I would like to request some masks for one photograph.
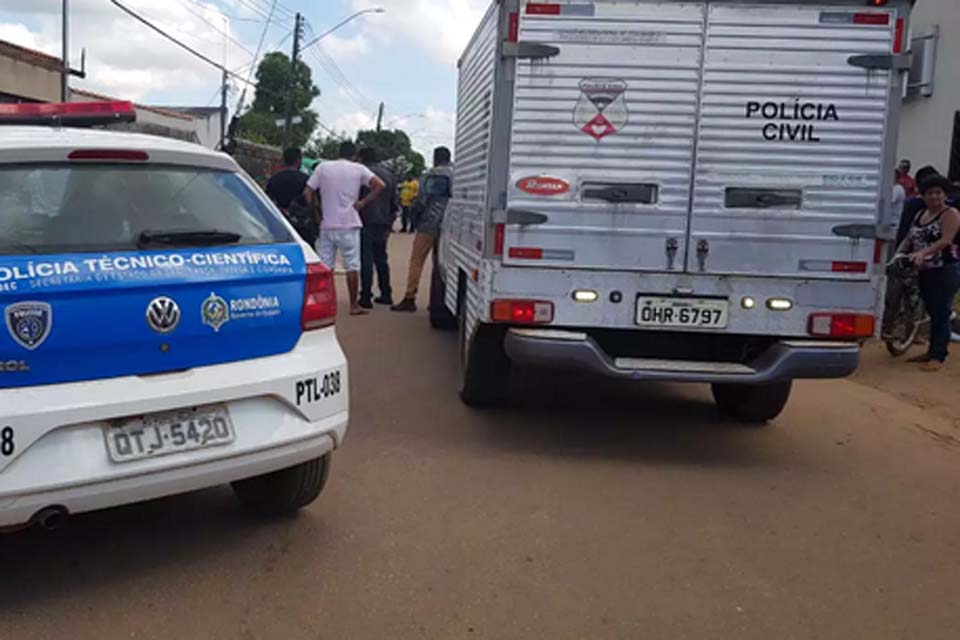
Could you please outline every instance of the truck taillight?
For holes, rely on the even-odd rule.
[[[548,301],[522,300],[495,300],[491,305],[491,317],[493,321],[520,324],[546,324],[553,321],[554,313],[553,303]]]
[[[304,331],[310,331],[335,324],[337,311],[336,294],[333,272],[322,263],[307,264],[306,282],[301,320],[301,326]]]
[[[871,337],[874,333],[875,327],[875,320],[872,315],[844,313],[817,313],[810,315],[808,323],[808,333],[813,336],[850,339]]]
[[[835,273],[867,273],[867,263],[858,261],[833,261],[831,264],[831,271]]]
[[[494,227],[494,256],[502,256],[504,251],[505,239],[505,224],[496,224]]]
[[[904,49],[905,31],[905,22],[904,18],[897,18],[895,25],[895,32],[893,48],[893,53],[902,53]]]
[[[887,13],[855,13],[853,16],[853,23],[859,25],[888,25],[890,22],[890,15]]]

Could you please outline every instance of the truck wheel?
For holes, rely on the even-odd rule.
[[[493,407],[503,404],[509,396],[511,362],[505,352],[503,345],[503,333],[495,328],[481,325],[472,338],[466,334],[466,310],[460,314],[459,330],[460,336],[460,395],[463,402],[470,407]]]
[[[324,456],[278,471],[234,482],[231,485],[239,501],[247,508],[260,515],[273,516],[292,514],[311,503],[319,496],[327,480],[331,464],[331,453]]]
[[[432,273],[430,289],[430,296],[428,313],[431,328],[442,330],[452,330],[457,328],[457,318],[447,308],[445,304],[445,292],[446,286],[435,265]]]
[[[712,384],[712,391],[716,404],[722,416],[747,423],[762,424],[774,419],[781,413],[788,401],[792,386],[792,380],[787,382],[759,385],[727,384]]]

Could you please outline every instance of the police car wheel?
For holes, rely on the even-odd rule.
[[[712,384],[712,391],[717,407],[723,417],[754,425],[762,425],[775,418],[782,412],[789,398],[792,386],[792,381],[762,385],[724,384]]]
[[[327,455],[278,471],[235,482],[231,485],[238,499],[246,508],[259,515],[276,516],[291,514],[313,502],[320,494],[327,480],[331,464],[331,453]]]

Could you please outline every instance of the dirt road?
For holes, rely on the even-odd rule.
[[[955,434],[956,400],[943,399],[935,406],[896,391],[895,377],[905,372],[869,351],[866,371],[853,381],[799,383],[787,412],[772,427],[754,429],[718,422],[707,389],[698,386],[614,384],[558,375],[527,375],[529,394],[514,408],[490,412],[469,411],[456,399],[456,337],[428,330],[424,314],[398,315],[380,309],[370,318],[340,318],[339,331],[351,362],[353,405],[351,431],[322,498],[298,518],[271,523],[242,515],[225,488],[73,518],[68,528],[51,534],[31,530],[0,539],[0,638],[7,640],[66,638],[405,639],[443,638],[656,639],[709,638],[954,639],[960,628],[960,446]],[[408,237],[393,242],[398,265],[406,256]],[[957,386],[946,377],[918,385],[940,384],[956,398]]]

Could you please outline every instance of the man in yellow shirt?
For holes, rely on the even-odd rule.
[[[411,220],[411,207],[416,200],[419,193],[419,184],[418,180],[411,178],[401,185],[400,201],[402,210],[401,223],[402,227],[400,232],[405,233],[414,231],[414,221]]]

